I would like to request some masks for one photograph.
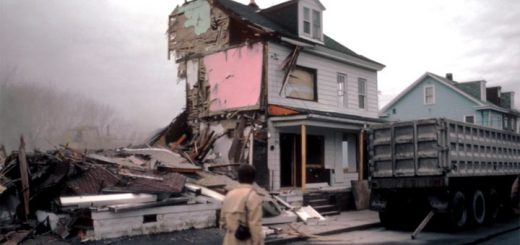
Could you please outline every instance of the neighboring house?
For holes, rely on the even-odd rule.
[[[217,135],[221,135],[213,145],[212,161],[220,163],[250,162],[258,169],[258,183],[272,191],[319,186],[346,187],[350,185],[349,177],[356,176],[358,161],[358,136],[365,125],[383,121],[378,118],[377,72],[383,69],[384,65],[359,55],[322,33],[325,7],[317,0],[292,0],[262,10],[252,1],[248,6],[229,0],[196,0],[177,7],[169,17],[169,56],[174,56],[178,65],[178,79],[186,85],[186,101],[187,121],[195,135],[210,131]]]
[[[515,108],[514,97],[514,92],[502,92],[500,87],[486,87],[486,81],[457,82],[453,81],[453,77],[450,73],[445,77],[440,76],[427,72],[412,84],[381,110],[381,117],[391,121],[400,121],[425,118],[438,117],[442,117],[451,119],[509,131],[519,132],[519,122],[520,112]]]

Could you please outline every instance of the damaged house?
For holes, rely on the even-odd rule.
[[[231,165],[244,162],[252,164],[257,168],[257,182],[268,190],[277,192],[292,191],[300,194],[319,189],[323,191],[345,190],[350,187],[350,181],[358,178],[358,169],[362,161],[363,149],[358,142],[363,142],[362,129],[368,124],[378,123],[377,72],[383,69],[383,65],[354,52],[323,33],[325,8],[319,0],[292,0],[261,10],[253,0],[248,6],[229,0],[194,0],[177,7],[169,17],[168,41],[169,57],[175,60],[178,66],[178,80],[186,85],[186,111],[181,115],[185,121],[184,126],[188,129],[169,137],[166,141],[176,145],[186,137],[211,134],[206,140],[213,144],[212,152],[207,155],[205,161]]]

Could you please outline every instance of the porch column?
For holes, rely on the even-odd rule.
[[[307,140],[306,133],[306,126],[302,124],[301,127],[301,176],[302,192],[305,192],[306,176],[306,158],[307,154],[306,149],[307,142],[305,141]]]
[[[364,133],[362,128],[361,130],[358,137],[359,153],[359,158],[358,156],[359,161],[358,168],[358,180],[361,181],[363,180],[364,174]]]

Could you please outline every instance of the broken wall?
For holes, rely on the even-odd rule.
[[[264,48],[262,43],[257,43],[250,45],[244,45],[240,47],[228,49],[210,54],[201,58],[192,59],[182,62],[184,68],[185,74],[187,101],[188,121],[192,127],[198,128],[198,124],[203,118],[232,111],[257,110],[261,108],[262,83]]]
[[[230,19],[228,15],[218,8],[213,7],[207,0],[196,0],[177,7],[169,17],[168,40],[169,58],[173,52],[178,59],[189,54],[200,53],[219,49],[229,44],[229,25]]]
[[[207,73],[207,78],[210,87],[209,100],[210,100],[209,109],[210,113],[240,108],[258,109],[259,105],[261,88],[263,59],[263,43],[257,43],[250,46],[244,46],[215,53],[204,57],[204,63]]]

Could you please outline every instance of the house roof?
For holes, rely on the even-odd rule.
[[[518,114],[518,110],[503,108],[495,105],[489,102],[482,100],[462,89],[458,86],[461,84],[441,76],[435,74],[433,73],[427,72],[418,79],[404,90],[390,102],[384,107],[379,111],[385,112],[402,98],[409,92],[423,81],[426,77],[430,77],[439,82],[445,85],[461,95],[472,101],[481,109],[491,109],[510,113],[514,114]]]
[[[273,32],[277,33],[282,36],[297,40],[306,43],[312,43],[307,40],[298,37],[297,33],[293,33],[275,22],[264,16],[254,9],[246,5],[236,2],[232,0],[218,0],[221,6],[237,15],[241,20],[246,21],[265,30],[269,32]],[[328,49],[352,56],[363,60],[381,65],[383,65],[377,62],[356,53],[350,49],[341,44],[330,37],[324,34],[324,44],[315,44],[320,45]],[[289,4],[294,2],[298,0],[292,0],[281,4]]]

